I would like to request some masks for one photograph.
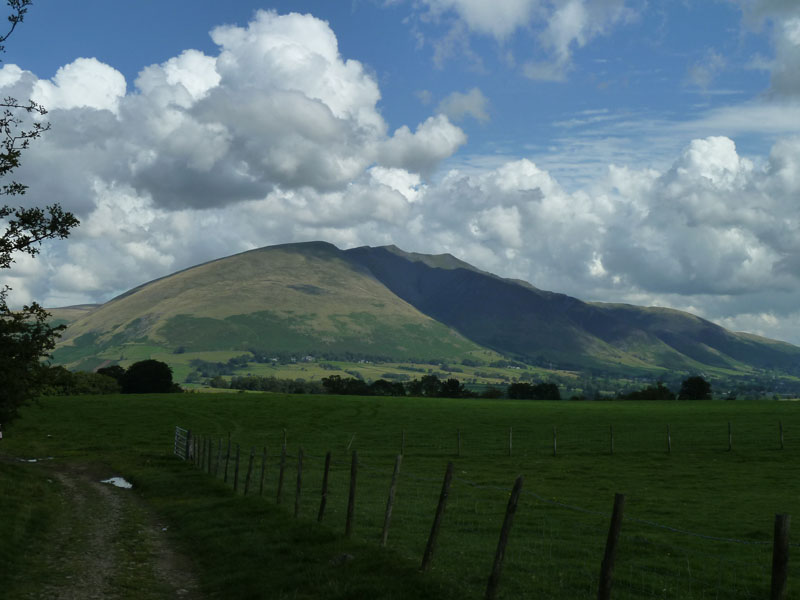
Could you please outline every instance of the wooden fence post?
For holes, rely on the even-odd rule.
[[[190,446],[192,435],[191,430],[187,430],[187,432],[185,444],[185,461],[189,461],[190,457]]]
[[[267,449],[264,445],[262,455],[261,468],[259,490],[259,496],[263,496],[263,492],[264,482],[266,470],[267,454]]]
[[[279,504],[282,502],[282,493],[284,477],[285,470],[286,456],[286,447],[284,444],[281,449],[281,454],[279,468],[278,487],[277,485],[276,503]]]
[[[240,447],[238,443],[237,442],[236,446],[235,470],[234,471],[234,480],[233,487],[235,493],[238,488],[238,481],[240,458]]]
[[[787,590],[786,586],[788,570],[788,560],[790,516],[785,514],[775,514],[772,568],[771,591],[770,600],[784,600],[787,596]]]
[[[301,446],[298,451],[297,475],[296,486],[296,492],[295,501],[294,516],[296,519],[299,515],[302,483],[303,455],[303,450]]]
[[[554,424],[553,429],[553,456],[555,457],[557,454],[557,428]]]
[[[615,494],[613,512],[606,544],[605,552],[601,565],[600,581],[598,591],[598,600],[610,600],[613,577],[614,565],[620,531],[622,522],[625,498],[624,494]]]
[[[224,478],[223,480],[226,484],[228,480],[228,470],[231,451],[231,435],[229,431],[228,436],[228,441],[226,454],[224,474]]]
[[[496,596],[505,552],[516,509],[521,491],[524,478],[520,475],[516,480],[509,499],[505,516],[502,526],[499,540],[491,573],[488,582],[485,596],[486,600],[493,600]]]
[[[251,478],[252,472],[255,453],[255,447],[251,447],[251,451],[250,453],[247,473],[245,482],[244,491],[244,496],[248,495]]]
[[[215,467],[214,472],[214,477],[218,479],[219,470],[221,459],[221,450],[222,438],[218,439],[217,455]]]
[[[321,522],[323,518],[327,502],[328,484],[329,473],[331,461],[331,451],[327,451],[325,459],[325,463],[322,484],[320,504],[317,521]]]
[[[382,534],[380,544],[383,548],[386,546],[391,519],[395,495],[398,477],[402,460],[402,455],[397,455],[389,491]]]
[[[610,441],[610,454],[613,455],[614,453],[614,438],[613,425],[609,425]]]
[[[346,537],[350,537],[352,533],[356,487],[357,472],[358,462],[357,451],[353,451],[352,455],[350,479],[350,484],[346,517],[345,533]]]
[[[444,514],[454,470],[454,466],[452,462],[448,462],[442,488],[433,523],[422,561],[421,568],[423,572],[429,570],[432,560],[441,524]]]

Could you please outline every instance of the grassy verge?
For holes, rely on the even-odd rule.
[[[23,589],[31,579],[30,574],[36,570],[36,557],[40,555],[53,533],[55,524],[63,515],[64,508],[62,503],[58,484],[41,471],[28,465],[0,459],[0,515],[4,515],[0,522],[0,562],[4,566],[0,571],[0,590]]]

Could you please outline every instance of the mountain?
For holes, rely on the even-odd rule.
[[[54,355],[54,362],[83,368],[166,353],[230,351],[381,358],[396,360],[459,360],[492,352],[531,364],[594,372],[658,373],[665,370],[745,373],[757,368],[793,373],[797,370],[800,347],[727,330],[697,316],[669,309],[587,302],[484,272],[450,255],[428,255],[405,252],[394,246],[341,250],[323,241],[261,248],[202,264],[145,284],[97,307],[76,307],[59,315],[72,319]]]

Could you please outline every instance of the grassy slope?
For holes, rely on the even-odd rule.
[[[325,351],[349,351],[403,358],[444,356],[455,357],[480,349],[476,345],[426,316],[392,294],[372,277],[341,259],[338,250],[328,244],[314,243],[256,250],[205,264],[147,284],[113,300],[71,324],[54,356],[56,361],[74,366],[93,352],[113,361],[126,354],[126,346],[136,343],[156,344],[164,352],[183,345],[192,351],[210,351],[255,348],[298,352]]]
[[[379,534],[391,466],[404,429],[407,443],[389,546],[409,577],[421,555],[447,460],[456,461],[456,474],[435,565],[435,576],[459,582],[456,593],[474,597],[481,595],[512,480],[521,473],[527,478],[504,568],[503,597],[593,598],[614,491],[627,494],[626,515],[616,573],[614,598],[763,598],[768,592],[772,517],[776,512],[799,513],[800,480],[789,475],[800,454],[800,414],[796,403],[554,403],[307,397],[271,395],[225,394],[127,398],[54,399],[29,409],[4,442],[6,450],[28,455],[54,454],[58,460],[104,460],[135,482],[139,494],[173,521],[172,536],[195,556],[208,590],[221,590],[225,580],[240,590],[293,589],[321,591],[326,584],[310,574],[320,570],[328,577],[327,561],[339,548],[347,491],[348,445],[360,453],[356,538],[367,544],[350,552],[374,574],[357,593],[347,594],[360,578],[332,584],[339,597],[365,597],[374,589],[390,589],[403,576],[381,563],[375,540]],[[222,482],[169,459],[172,426],[179,423],[224,442],[229,431],[244,452],[267,445],[270,455],[264,500],[234,498]],[[275,509],[277,451],[285,427],[292,455],[301,444],[306,452],[300,528],[280,524],[293,504],[294,462],[291,458],[283,508]],[[331,529],[314,527],[324,451],[334,451],[327,523]],[[716,541],[650,525],[646,521],[718,538],[733,538],[741,542]],[[790,567],[791,590],[798,586],[800,564],[792,557]],[[777,420],[784,422],[785,450],[778,450]],[[665,425],[672,430],[673,454],[665,453]],[[558,425],[558,457],[552,457],[552,425]],[[734,451],[727,452],[727,422],[733,423]],[[615,454],[609,455],[608,424],[614,424]],[[455,457],[456,427],[462,432],[462,457]],[[513,457],[507,454],[508,426],[513,426]],[[278,561],[273,570],[262,568],[267,561]]]

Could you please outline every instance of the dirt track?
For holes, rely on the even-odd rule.
[[[61,486],[63,507],[48,552],[39,558],[50,575],[42,590],[32,593],[27,597],[71,600],[136,598],[141,599],[181,598],[192,599],[202,598],[188,560],[170,547],[164,523],[160,524],[148,508],[133,491],[101,483],[109,474],[87,468],[51,464],[43,466]]]

